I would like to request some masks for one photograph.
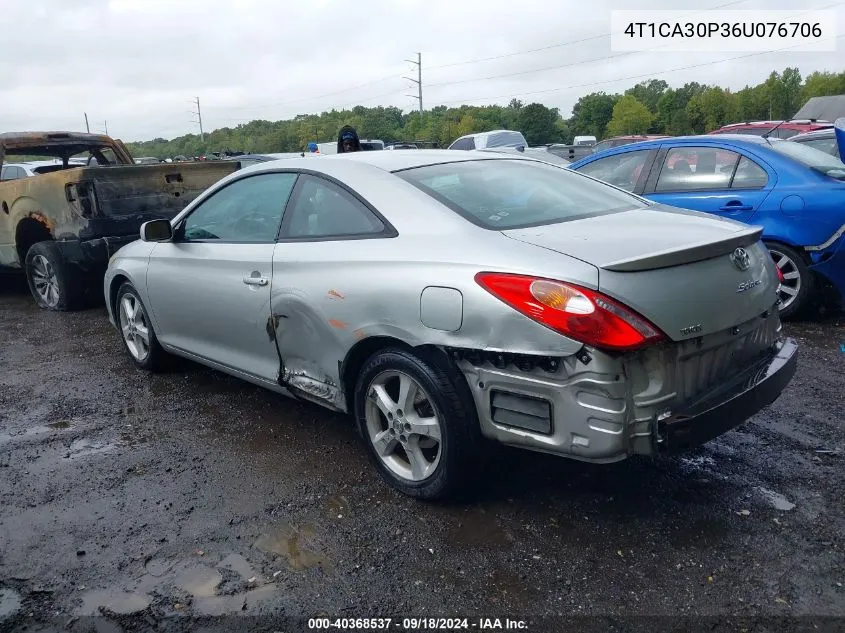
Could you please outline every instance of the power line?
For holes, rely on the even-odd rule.
[[[286,106],[304,102],[313,101],[349,92],[381,83],[396,78],[395,73],[391,75],[362,84],[310,97],[304,97],[284,102],[248,105],[249,106],[212,106],[212,109],[238,110],[255,109]],[[500,59],[549,50],[609,37],[612,33],[605,33],[599,35],[517,52],[489,57],[427,67],[430,70],[471,64]],[[734,0],[734,1],[718,5],[705,10],[700,10],[684,14],[679,17],[683,17],[747,2],[749,0]],[[363,102],[370,101],[375,98],[396,94],[399,91],[392,91],[383,95],[365,98]],[[437,84],[426,84],[433,87],[447,85],[447,81]],[[534,71],[523,71],[527,72],[539,72],[546,69],[539,69]],[[633,54],[629,52],[617,56]],[[466,81],[480,81],[479,80],[464,80]],[[579,63],[588,63],[592,60]],[[419,100],[419,96],[413,98]]]
[[[472,64],[501,59],[554,49],[609,37],[613,34],[610,32],[580,39],[522,51],[488,57],[438,65],[428,67],[429,70],[439,69]],[[711,7],[707,9],[695,11],[690,13],[682,14],[679,18],[715,10],[746,2],[749,0],[734,0],[734,1]],[[432,84],[435,85],[445,85],[443,84]]]
[[[521,93],[444,101],[439,102],[440,105],[477,101],[510,98],[555,92],[563,90],[596,86],[621,81],[651,77],[668,73],[698,68],[715,64],[785,51],[806,45],[807,41],[803,43],[784,48],[752,53],[744,55],[707,62],[647,73],[588,83],[572,85]],[[816,40],[816,42],[835,40],[845,37],[845,34],[822,40]]]
[[[524,75],[570,67],[600,61],[605,61],[619,58],[641,53],[653,52],[671,45],[673,43],[670,42],[644,51],[629,51],[591,59],[571,62],[540,68],[495,75],[484,77],[427,84],[427,88],[433,88],[464,83],[469,83]],[[797,17],[804,14],[840,6],[844,3],[840,2],[809,10],[802,11],[789,17]]]
[[[294,104],[321,99],[327,97],[336,95],[366,87],[378,84],[391,79],[396,80],[398,72],[388,76],[362,84],[315,96],[299,98],[285,102],[276,103],[260,104],[245,106],[217,106],[213,109],[239,110],[273,107],[282,107]]]

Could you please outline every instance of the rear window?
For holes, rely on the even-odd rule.
[[[404,170],[396,174],[475,224],[485,228],[502,230],[549,224],[638,208],[645,208],[649,204],[638,198],[569,170],[531,161],[501,159],[454,162]]]
[[[799,143],[788,141],[773,141],[769,144],[773,150],[789,157],[809,167],[838,179],[845,179],[845,164],[837,157],[803,143]]]

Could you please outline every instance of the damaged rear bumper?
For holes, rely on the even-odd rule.
[[[785,339],[776,344],[777,349],[774,355],[762,361],[739,376],[727,387],[678,413],[662,417],[657,421],[655,440],[658,452],[667,454],[681,452],[704,443],[739,425],[763,408],[776,400],[791,380],[796,370],[797,360],[797,345],[793,339]]]
[[[482,435],[504,444],[599,463],[619,461],[635,454],[652,455],[677,452],[708,441],[739,425],[778,397],[796,372],[797,346],[793,340],[779,337],[763,351],[763,357],[724,382],[694,399],[678,403],[678,380],[664,374],[651,385],[631,376],[623,360],[593,351],[587,365],[574,357],[560,359],[560,370],[546,371],[536,367],[528,372],[512,366],[496,367],[462,359],[457,363],[467,379],[475,402]],[[648,366],[650,376],[660,376],[662,368],[672,367],[663,358]]]

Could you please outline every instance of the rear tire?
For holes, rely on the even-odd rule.
[[[81,271],[75,266],[65,261],[57,244],[51,241],[43,241],[32,245],[25,256],[25,272],[30,291],[36,302],[43,309],[58,311],[67,311],[79,309],[82,305],[85,293],[85,285]]]
[[[166,353],[160,345],[150,320],[149,315],[139,296],[138,292],[130,282],[124,282],[118,290],[114,307],[115,320],[128,353],[134,364],[139,368],[150,371],[157,371],[164,368]]]
[[[791,247],[779,243],[771,242],[766,244],[776,265],[784,275],[784,280],[779,285],[777,292],[778,296],[780,317],[785,320],[797,317],[805,313],[815,294],[815,278],[804,255]]]
[[[426,500],[441,500],[455,497],[468,488],[478,448],[476,438],[478,423],[475,409],[463,393],[458,373],[445,366],[440,359],[395,348],[388,348],[373,355],[365,364],[360,373],[355,392],[354,409],[356,422],[370,458],[384,479],[396,490],[413,497]]]

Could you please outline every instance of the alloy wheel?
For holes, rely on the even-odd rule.
[[[126,345],[131,355],[139,362],[144,362],[150,353],[150,334],[149,325],[141,302],[134,294],[126,293],[121,298],[119,304],[119,317],[122,334]]]
[[[791,257],[771,246],[769,249],[776,266],[780,272],[779,278],[781,276],[777,290],[779,310],[783,310],[790,306],[796,299],[801,290],[802,282],[800,271],[797,264]]]
[[[60,296],[57,277],[54,267],[46,257],[42,255],[37,255],[31,259],[31,275],[33,284],[35,291],[47,307],[53,308],[57,306],[60,300]]]
[[[421,385],[411,375],[398,371],[386,371],[377,375],[370,384],[367,394],[365,417],[368,436],[382,462],[394,474],[402,478],[416,482],[423,481],[432,475],[440,462],[442,450],[441,425],[432,400]]]

